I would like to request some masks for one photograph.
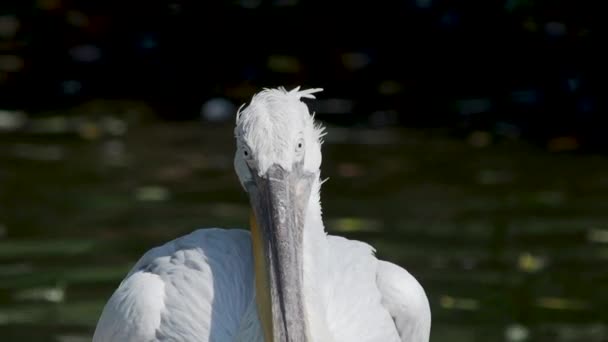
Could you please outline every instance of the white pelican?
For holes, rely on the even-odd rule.
[[[254,95],[248,106],[237,111],[235,169],[241,184],[249,196],[251,207],[250,230],[210,228],[200,229],[148,251],[133,267],[105,305],[94,334],[93,342],[111,341],[314,342],[428,342],[430,333],[431,311],[425,292],[416,279],[403,268],[375,257],[373,248],[365,243],[326,234],[322,218],[320,199],[320,171],[323,128],[317,125],[302,98],[313,98],[318,89],[302,90],[298,87],[290,91],[281,88],[265,89]]]

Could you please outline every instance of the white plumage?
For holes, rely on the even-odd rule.
[[[282,161],[286,169],[297,159],[299,142],[305,141],[303,168],[316,174],[305,209],[302,242],[301,292],[304,303],[304,317],[300,317],[308,338],[293,338],[288,341],[341,342],[428,342],[430,333],[431,315],[426,294],[416,279],[401,267],[375,258],[373,248],[365,243],[326,234],[322,220],[319,194],[321,185],[319,177],[321,129],[315,123],[299,97],[312,97],[312,91],[293,90],[288,92],[280,88],[265,90],[256,96],[248,108],[238,114],[236,133],[238,145],[235,157],[235,168],[243,186],[253,177],[252,170],[258,170],[262,176],[270,166]],[[252,234],[248,230],[209,228],[198,230],[148,251],[134,266],[108,301],[100,318],[93,338],[93,342],[126,341],[265,342],[256,295],[255,279],[262,271],[256,270]],[[256,156],[253,166],[245,167],[252,162],[251,155]],[[281,203],[285,211],[291,203]]]

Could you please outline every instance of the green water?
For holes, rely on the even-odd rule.
[[[607,341],[608,298],[605,289],[608,284],[608,160],[602,157],[553,154],[517,141],[506,141],[481,148],[435,133],[406,130],[362,130],[329,127],[324,151],[322,174],[330,178],[323,187],[322,198],[327,229],[332,233],[367,241],[376,247],[378,256],[403,265],[420,280],[427,292],[433,311],[432,341]],[[98,137],[94,128],[81,130],[81,136],[64,133],[0,134],[0,341],[89,341],[102,307],[127,270],[145,250],[203,226],[246,227],[248,210],[247,201],[232,170],[233,136],[231,125],[206,126],[196,123],[145,123],[130,126],[127,132]]]

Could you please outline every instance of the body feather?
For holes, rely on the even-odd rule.
[[[246,230],[213,228],[199,230],[152,249],[142,256],[119,286],[105,306],[93,338],[93,342],[134,341],[264,342],[255,304],[254,278],[250,234]],[[326,250],[317,255],[327,259],[310,261],[326,265],[310,276],[316,279],[305,282],[311,291],[319,291],[309,305],[308,320],[322,320],[323,328],[313,330],[313,341],[328,342],[367,342],[428,341],[430,313],[424,292],[412,276],[400,267],[376,259],[370,246],[361,242],[330,235],[326,239]]]

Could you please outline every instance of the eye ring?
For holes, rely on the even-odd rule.
[[[299,138],[296,144],[296,150],[295,148],[296,153],[302,153],[304,149],[304,140],[303,138]]]
[[[250,149],[250,148],[245,145],[242,146],[243,154],[244,158],[247,160],[251,160],[252,158],[252,153]]]

